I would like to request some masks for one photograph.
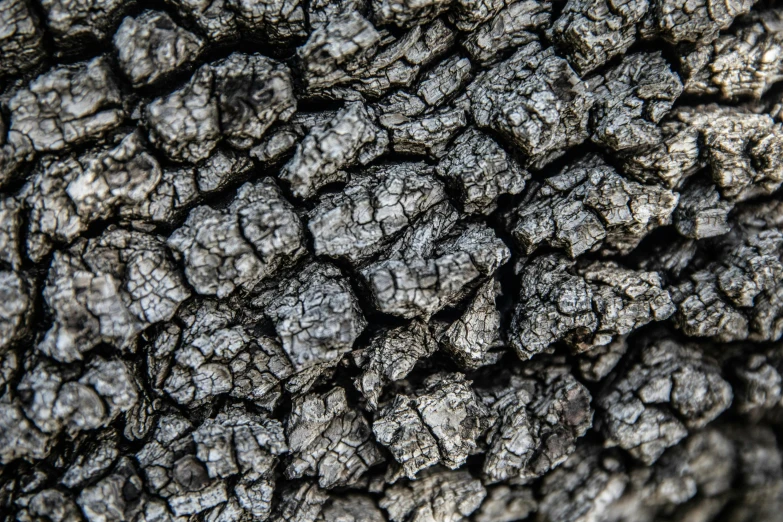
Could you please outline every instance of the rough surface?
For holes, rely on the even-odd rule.
[[[587,389],[570,374],[569,368],[556,359],[541,359],[539,364],[534,363],[515,368],[495,381],[500,383],[480,391],[483,402],[489,406],[498,419],[486,438],[489,445],[481,474],[487,483],[527,484],[542,476],[563,462],[575,448],[575,440],[583,435],[592,424],[591,396]]]
[[[721,376],[718,366],[691,346],[681,345],[672,339],[662,338],[651,341],[640,349],[638,359],[602,391],[596,402],[603,411],[601,429],[610,444],[619,446],[636,458],[647,464],[655,462],[666,448],[673,446],[688,434],[688,430],[702,428],[730,406],[733,397],[732,388]]]
[[[432,520],[436,522],[456,522],[467,519],[481,504],[486,495],[486,490],[481,483],[465,471],[442,471],[428,474],[420,480],[411,483],[392,486],[385,493],[379,504],[386,509],[392,522],[401,522],[407,520]]]
[[[6,103],[12,115],[8,129],[10,134],[17,132],[30,140],[34,149],[39,152],[58,151],[101,137],[121,124],[125,116],[121,103],[121,94],[107,58],[99,57],[86,62],[54,68],[31,81],[27,88],[19,89]]]
[[[290,204],[285,200],[277,187],[271,179],[266,178],[254,184],[248,183],[239,188],[236,197],[227,209],[217,210],[207,206],[200,206],[191,211],[185,224],[171,235],[168,241],[168,245],[183,256],[185,264],[185,273],[191,285],[201,294],[222,297],[230,294],[237,288],[251,290],[263,280],[281,268],[291,263],[303,254],[302,243],[302,225]]]
[[[158,335],[147,357],[147,371],[153,385],[178,403],[190,407],[204,406],[224,395],[238,398],[251,397],[264,409],[271,410],[277,405],[282,393],[282,382],[293,374],[293,369],[277,339],[254,332],[252,319],[244,317],[226,303],[210,300],[192,302],[179,310],[176,321],[169,323]]]
[[[308,476],[317,476],[320,488],[329,488],[356,484],[369,468],[383,461],[382,456],[371,436],[370,427],[361,412],[350,407],[347,402],[344,389],[336,387],[322,395],[316,394],[305,395],[294,401],[291,412],[286,422],[286,433],[292,458],[286,470],[286,477],[292,479]]]
[[[553,39],[580,74],[587,74],[616,56],[621,55],[633,45],[637,36],[637,25],[643,20],[650,7],[650,2],[643,0],[632,0],[622,5],[621,9],[616,9],[612,3],[604,0],[568,0],[560,17],[554,21],[550,30]]]
[[[363,395],[370,409],[376,409],[383,389],[389,383],[403,379],[412,371],[419,360],[431,355],[435,351],[436,347],[434,340],[425,323],[418,321],[413,321],[408,325],[380,332],[374,336],[367,347],[355,356],[357,365],[362,367],[362,371],[354,380],[355,387]]]
[[[449,204],[445,203],[432,208],[418,226],[411,228],[392,246],[388,257],[370,264],[361,270],[361,277],[370,290],[374,306],[383,313],[409,318],[420,316],[427,317],[459,300],[470,286],[491,276],[509,257],[509,248],[485,225],[470,224],[463,227],[455,223],[455,212]]]
[[[467,88],[467,94],[471,102],[472,115],[478,127],[490,129],[500,134],[519,149],[534,165],[540,166],[563,154],[567,148],[580,144],[588,137],[589,112],[594,102],[594,97],[585,84],[565,60],[556,55],[553,48],[544,49],[537,41],[522,47],[507,60],[480,74]]]
[[[362,176],[352,179],[340,193],[325,194],[313,211],[308,227],[313,237],[315,253],[355,263],[365,261],[385,248],[395,236],[412,225],[420,215],[446,199],[444,187],[433,175],[433,169],[422,163],[402,163],[390,166],[372,167]]]
[[[668,190],[627,180],[598,156],[587,156],[566,167],[562,171],[531,188],[518,208],[511,212],[508,219],[512,234],[526,253],[531,254],[543,243],[566,251],[570,257],[575,258],[587,252],[601,249],[606,252],[629,253],[651,231],[660,226],[669,224],[679,196]]]
[[[162,176],[160,164],[149,152],[145,140],[138,131],[124,136],[117,136],[117,144],[92,149],[81,155],[71,155],[66,157],[44,156],[36,166],[28,183],[22,190],[26,206],[29,210],[30,221],[26,240],[27,254],[33,261],[42,261],[57,243],[67,245],[86,232],[93,222],[113,218],[123,209],[143,204],[152,194],[161,181]]]
[[[783,9],[755,0],[195,0],[0,0],[0,522],[778,522],[783,512],[783,66]]]
[[[490,20],[481,25],[467,37],[463,43],[464,48],[476,63],[487,64],[498,61],[505,52],[538,39],[538,32],[547,27],[551,22],[551,14],[552,6],[550,2],[524,1],[510,2]]]
[[[474,129],[470,129],[455,140],[447,154],[439,164],[436,171],[440,176],[448,179],[451,186],[459,192],[463,210],[469,213],[490,214],[497,208],[498,200],[502,195],[516,195],[523,191],[529,175],[519,164],[490,137]]]
[[[662,136],[661,129],[657,125],[670,110],[674,101],[679,97],[683,90],[680,80],[659,53],[636,53],[624,57],[621,63],[604,74],[591,81],[591,88],[596,99],[593,115],[593,141],[612,150],[640,149],[660,143]]]
[[[748,18],[746,23],[710,42],[696,46],[682,55],[680,60],[684,74],[685,91],[691,94],[704,95],[717,95],[726,99],[733,99],[749,97],[758,99],[769,90],[781,75],[781,64],[780,54],[783,50],[781,38],[781,19],[779,10],[770,10]]]
[[[194,34],[180,27],[165,12],[146,11],[135,18],[129,17],[125,18],[115,34],[113,41],[119,63],[124,73],[135,87],[141,87],[153,84],[176,72],[197,58],[204,46],[203,40]]]
[[[477,448],[477,439],[485,433],[492,418],[488,408],[482,404],[462,374],[437,373],[427,378],[413,396],[397,395],[378,414],[372,428],[379,443],[387,447],[400,467],[400,472],[412,480],[417,472],[439,462],[452,469],[460,467]]]
[[[29,2],[25,0],[4,0],[0,5],[0,47],[0,77],[17,75],[34,67],[44,59],[46,55],[43,45],[43,32],[40,26],[40,22]]]
[[[385,151],[388,138],[385,132],[376,126],[371,115],[362,103],[349,103],[322,126],[313,127],[297,147],[293,157],[282,169],[280,177],[291,185],[291,191],[296,197],[309,198],[315,195],[319,189],[332,182],[345,181],[346,173],[342,170],[357,164],[367,164]]]
[[[116,29],[117,24],[128,10],[132,9],[136,5],[136,0],[85,0],[81,1],[69,0],[41,0],[40,4],[44,12],[46,25],[52,37],[59,47],[58,54],[66,54],[80,52],[84,47],[104,43]]]
[[[713,262],[686,276],[674,291],[674,298],[678,305],[676,321],[677,327],[692,337],[712,337],[724,341],[751,339],[759,341],[777,341],[783,333],[780,305],[780,279],[777,275],[781,269],[781,247],[783,243],[783,235],[778,229],[760,230],[749,228],[746,234],[737,234],[727,238],[723,250],[727,255],[724,261]],[[756,265],[763,263],[763,270],[757,272],[750,267]]]
[[[366,326],[366,320],[348,280],[333,265],[314,263],[301,270],[298,274],[257,298],[255,304],[262,306],[265,314],[272,322],[286,353],[297,371],[322,364],[336,364],[344,353],[350,351],[354,343]]]
[[[284,121],[292,115],[296,107],[288,68],[274,60],[255,54],[232,53],[228,58],[203,66],[197,70],[186,85],[168,95],[154,100],[145,107],[144,113],[149,132],[150,141],[172,160],[195,163],[206,158],[223,137],[237,148],[248,148],[261,138],[269,127],[279,119]]]
[[[482,366],[494,363],[498,357],[502,355],[504,344],[500,336],[501,315],[497,308],[498,284],[494,281],[490,280],[480,287],[460,317],[447,326],[439,338],[442,348],[448,353],[459,366],[467,370],[474,370]]]
[[[585,522],[591,520],[611,520],[613,505],[618,504],[629,480],[623,469],[622,461],[618,456],[610,452],[602,453],[600,446],[596,446],[589,443],[583,442],[574,454],[570,456],[563,465],[545,477],[539,489],[541,495],[538,512],[543,520],[555,522]]]
[[[595,262],[581,268],[561,255],[551,254],[537,257],[526,263],[521,263],[517,270],[521,286],[519,301],[510,326],[510,342],[523,360],[543,351],[548,351],[554,342],[563,340],[576,352],[588,351],[596,347],[609,344],[618,336],[624,335],[647,323],[667,319],[676,311],[668,291],[662,288],[660,273],[631,270],[612,262]]]

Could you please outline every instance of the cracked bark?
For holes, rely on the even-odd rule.
[[[264,0],[168,0],[158,3],[112,0],[0,0],[0,512],[7,520],[70,522],[292,521],[317,522],[703,521],[778,520],[783,509],[783,465],[778,434],[783,423],[783,170],[781,9],[751,0],[634,0],[620,4],[598,0]]]

